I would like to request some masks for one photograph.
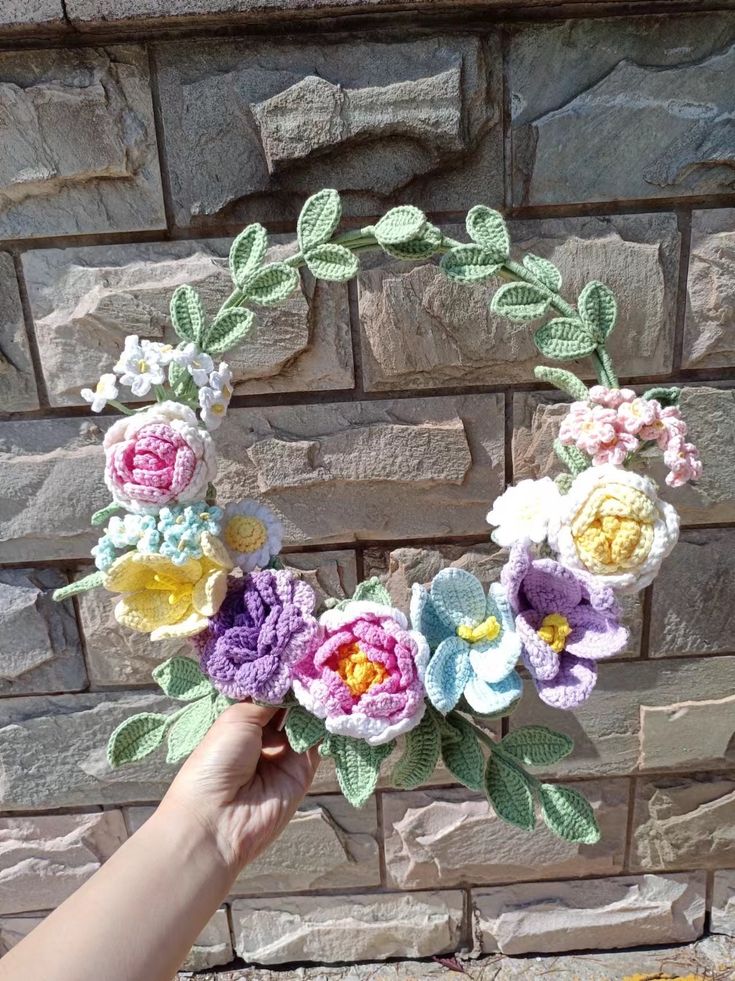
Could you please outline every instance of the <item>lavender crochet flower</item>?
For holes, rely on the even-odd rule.
[[[573,709],[587,699],[596,682],[598,660],[611,657],[620,651],[627,642],[628,632],[619,622],[620,610],[612,590],[590,576],[573,572],[553,559],[534,559],[525,543],[519,543],[513,547],[501,578],[516,617],[516,630],[523,646],[523,659],[533,678],[541,699],[551,706],[563,709]]]
[[[199,650],[202,669],[219,691],[232,698],[242,700],[249,698],[270,703],[280,703],[291,686],[291,668],[294,661],[308,653],[318,635],[318,623],[312,615],[315,603],[313,589],[286,570],[262,570],[233,581],[226,597],[217,614],[210,619],[209,627],[194,639]]]

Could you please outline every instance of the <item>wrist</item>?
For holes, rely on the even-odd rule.
[[[172,798],[167,794],[142,830],[147,828],[153,847],[162,848],[174,858],[181,868],[190,870],[194,875],[199,871],[205,873],[215,887],[219,883],[225,896],[239,871],[233,856],[228,855],[222,847],[218,830],[207,818],[182,802]]]

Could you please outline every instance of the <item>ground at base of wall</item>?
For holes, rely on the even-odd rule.
[[[589,981],[657,981],[674,977],[683,981],[735,981],[735,938],[711,935],[691,944],[675,947],[564,955],[516,957],[492,955],[473,961],[458,962],[454,971],[449,962],[427,961],[405,961],[387,964],[369,963],[352,966],[318,967],[302,967],[280,970],[249,968],[202,974],[181,973],[178,980],[207,981],[422,981],[426,978],[465,981]]]

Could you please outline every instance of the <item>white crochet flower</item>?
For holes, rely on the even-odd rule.
[[[266,566],[272,557],[278,554],[282,544],[283,530],[280,522],[269,508],[250,498],[236,503],[231,503],[226,506],[222,522],[221,537],[231,554],[236,565],[247,572]]]
[[[538,480],[526,479],[513,486],[508,487],[504,493],[496,499],[486,519],[490,525],[497,526],[491,534],[492,540],[501,547],[510,547],[517,542],[529,539],[538,545],[546,539],[549,522],[558,510],[561,498],[560,492],[552,479],[547,477]]]
[[[174,350],[171,345],[145,340],[140,341],[137,335],[128,335],[125,340],[123,351],[113,370],[120,375],[120,383],[129,387],[135,396],[140,397],[147,395],[152,386],[164,384],[166,374],[165,368],[172,359]]]
[[[212,371],[209,376],[208,385],[200,388],[198,396],[201,409],[200,415],[202,420],[209,431],[217,429],[225,417],[228,406],[233,393],[232,384],[232,373],[227,363],[221,362],[218,371]]]
[[[678,538],[679,517],[674,507],[658,498],[656,485],[648,477],[607,464],[589,468],[576,477],[567,495],[562,496],[559,511],[549,526],[549,541],[564,566],[592,574],[601,582],[622,593],[638,592],[653,581],[664,558],[671,552]]]
[[[86,388],[81,389],[80,393],[83,399],[91,404],[91,408],[93,412],[97,413],[102,411],[110,400],[116,399],[118,395],[117,379],[114,373],[106,373],[101,376],[94,389]]]
[[[176,363],[186,368],[197,386],[201,387],[207,385],[210,373],[214,370],[214,363],[210,355],[202,352],[192,341],[176,350],[174,357]]]

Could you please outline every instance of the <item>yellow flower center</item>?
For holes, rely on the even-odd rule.
[[[180,580],[168,575],[161,573],[156,573],[151,578],[148,583],[146,588],[156,591],[168,592],[168,602],[170,606],[174,606],[191,595],[192,587],[190,582]]]
[[[137,365],[139,373],[144,373],[148,371],[148,364],[146,360],[142,359],[139,360]]]
[[[339,648],[336,670],[349,689],[353,697],[358,697],[366,693],[373,685],[380,684],[388,677],[389,672],[382,664],[369,660],[365,652],[355,643]]]
[[[477,626],[461,625],[456,630],[457,635],[462,639],[471,643],[477,643],[484,640],[491,641],[495,639],[500,632],[500,624],[494,616],[490,616]]]
[[[257,551],[267,542],[268,536],[267,530],[262,521],[255,517],[243,515],[236,515],[228,520],[223,532],[223,537],[227,546],[234,551],[243,554],[247,554]]]
[[[215,403],[211,406],[210,411],[215,414],[224,414],[226,410],[225,406],[220,403]]]
[[[641,491],[628,485],[610,484],[595,489],[580,509],[571,525],[571,533],[580,560],[591,573],[600,575],[609,574],[637,568],[645,562],[649,554],[654,539],[654,525],[657,513],[654,503]]]
[[[563,615],[554,613],[546,616],[537,632],[540,638],[546,643],[557,653],[561,653],[564,649],[567,639],[571,633],[572,629],[568,621]]]

